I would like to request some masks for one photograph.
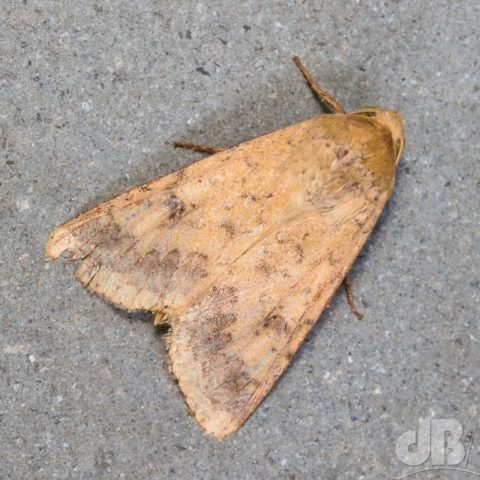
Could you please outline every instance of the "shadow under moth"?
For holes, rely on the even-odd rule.
[[[334,294],[344,280],[393,191],[396,168],[404,146],[403,121],[398,112],[368,107],[347,114],[336,100],[318,86],[298,58],[293,58],[315,95],[333,112],[309,119],[229,148],[177,143],[179,147],[192,148],[213,154],[185,168],[133,188],[81,214],[54,230],[46,243],[46,254],[53,260],[68,250],[72,259],[80,261],[74,274],[83,285],[119,307],[153,312],[155,324],[169,323],[171,329],[167,337],[170,366],[191,413],[206,433],[221,439],[236,431],[256,408],[280,376]],[[349,301],[354,309],[351,292],[347,289]]]

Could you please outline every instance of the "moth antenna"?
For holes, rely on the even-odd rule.
[[[344,114],[345,112],[344,108],[340,105],[341,104],[327,92],[321,88],[315,81],[310,73],[306,68],[301,61],[298,56],[293,56],[292,59],[303,75],[307,83],[310,88],[321,102],[327,105],[333,112],[338,113]]]

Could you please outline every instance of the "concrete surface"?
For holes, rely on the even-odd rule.
[[[167,2],[148,0],[115,2],[3,0],[0,9],[0,296],[1,300],[0,391],[0,479],[314,479],[394,479],[432,464],[413,467],[402,463],[394,451],[397,440],[405,431],[416,429],[419,418],[456,418],[464,427],[463,441],[467,449],[479,411],[479,333],[480,83],[480,4],[476,1],[403,1]],[[317,114],[321,111],[289,57],[298,53],[321,84],[351,109],[370,104],[398,108],[406,118],[407,147],[398,174],[396,193],[353,271],[353,283],[367,321],[359,322],[349,312],[344,296],[339,294],[274,390],[238,434],[221,443],[205,437],[191,419],[166,367],[165,344],[145,314],[127,314],[88,294],[72,277],[73,266],[47,262],[41,249],[48,234],[56,225],[108,196],[201,158],[196,152],[175,151],[165,142],[179,139],[228,146]],[[480,438],[476,435],[466,469],[480,473]],[[414,478],[468,478],[465,472],[418,473]]]

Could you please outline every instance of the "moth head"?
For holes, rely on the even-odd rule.
[[[392,137],[396,164],[397,166],[403,151],[405,141],[404,134],[404,125],[403,120],[400,114],[393,110],[385,110],[375,107],[368,106],[354,112],[352,113],[361,115],[372,119],[388,129]]]

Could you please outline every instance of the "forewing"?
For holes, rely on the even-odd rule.
[[[333,207],[328,213],[313,212],[304,214],[276,227],[261,241],[225,269],[202,296],[179,318],[173,319],[169,353],[173,372],[191,410],[206,432],[222,438],[236,431],[257,406],[283,371],[343,279],[372,228],[381,209],[378,204],[358,202],[351,217]]]
[[[76,276],[85,286],[117,305],[130,310],[138,309],[171,312],[180,311],[234,259],[274,224],[290,200],[288,194],[299,189],[298,179],[286,173],[294,139],[301,138],[306,125],[298,124],[259,138],[206,158],[184,169],[132,189],[89,210],[56,229],[50,236],[46,246],[46,254],[55,259],[65,251],[69,251],[72,259],[79,260]]]

